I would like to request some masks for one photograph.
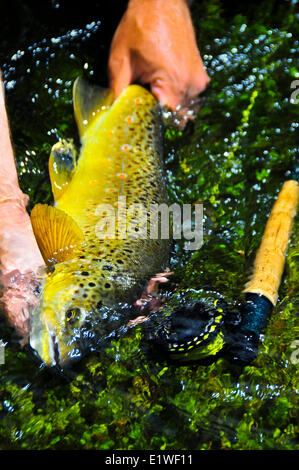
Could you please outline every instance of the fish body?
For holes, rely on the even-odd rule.
[[[91,312],[96,312],[100,323],[107,314],[105,307],[112,307],[121,302],[130,301],[149,278],[161,270],[167,259],[167,241],[150,237],[148,220],[152,206],[166,202],[165,186],[163,176],[162,131],[157,101],[148,91],[137,85],[130,85],[113,103],[111,94],[88,85],[80,78],[74,84],[74,111],[81,139],[81,150],[78,160],[71,144],[61,141],[53,147],[49,161],[49,170],[54,198],[54,207],[39,204],[33,209],[31,217],[34,233],[45,260],[52,270],[46,279],[38,306],[32,311],[30,343],[44,362],[50,365],[66,363],[72,355],[74,338]]]

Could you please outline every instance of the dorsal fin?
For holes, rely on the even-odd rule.
[[[73,91],[73,102],[75,117],[81,139],[89,125],[93,122],[94,118],[98,116],[109,109],[113,101],[113,92],[108,89],[102,88],[98,86],[90,84],[79,76],[74,82]]]
[[[50,266],[55,263],[64,261],[71,258],[74,248],[83,241],[84,237],[81,230],[73,219],[67,214],[61,210],[46,204],[37,204],[33,209],[31,213],[31,220],[33,231],[37,241],[40,250],[46,264]]]

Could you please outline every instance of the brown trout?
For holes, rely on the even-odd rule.
[[[166,201],[162,153],[162,131],[159,106],[152,94],[138,85],[130,85],[114,102],[110,92],[88,84],[80,78],[74,83],[73,94],[74,112],[81,140],[81,149],[78,159],[72,144],[64,141],[58,142],[52,149],[49,161],[49,170],[54,200],[54,207],[38,203],[31,212],[32,226],[41,252],[49,268],[49,274],[45,281],[39,302],[31,316],[30,344],[46,364],[63,366],[72,357],[73,341],[91,312],[98,316],[98,323],[109,321],[102,312],[103,307],[112,307],[121,302],[129,302],[148,279],[163,268],[168,256],[168,241],[150,237],[148,224],[144,225],[144,215],[149,216],[152,207]],[[135,209],[126,212],[125,227],[123,214],[130,206]],[[114,228],[115,237],[109,228]]]

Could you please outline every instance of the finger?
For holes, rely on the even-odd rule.
[[[189,97],[193,97],[201,93],[206,89],[210,82],[210,79],[207,73],[201,73],[196,77],[195,81],[190,88],[188,93]]]
[[[197,65],[197,67],[195,67],[193,75],[190,86],[188,92],[188,96],[191,98],[204,91],[209,84],[210,82],[210,78],[204,67],[204,65],[201,59],[201,57],[200,56]]]
[[[133,75],[130,61],[127,55],[120,56],[119,54],[115,55],[112,53],[109,59],[109,65],[108,63],[109,71],[110,83],[110,87],[114,92],[116,99],[120,95],[123,90],[132,83],[133,79]]]
[[[182,101],[184,97],[184,92],[177,90],[172,90],[172,86],[160,80],[155,80],[151,85],[151,91],[156,97],[161,104],[168,107],[173,111],[179,106]]]

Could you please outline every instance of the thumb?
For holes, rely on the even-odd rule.
[[[110,87],[114,92],[115,100],[119,96],[124,89],[131,84],[133,77],[129,56],[125,55],[122,56],[118,54],[111,53],[108,66],[109,70],[110,83]]]

